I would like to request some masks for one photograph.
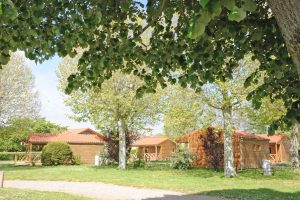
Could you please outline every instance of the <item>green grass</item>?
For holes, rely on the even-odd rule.
[[[0,189],[0,199],[9,200],[32,200],[36,199],[51,200],[87,200],[90,198],[85,198],[83,197],[66,194],[67,193],[51,192],[37,191],[31,190],[17,189],[7,188],[4,188]]]
[[[25,166],[14,166],[2,165],[0,169],[5,171],[5,176],[7,179],[34,180],[53,180],[106,182],[121,185],[127,185],[139,187],[156,188],[165,189],[183,192],[191,194],[204,194],[242,199],[300,199],[300,173],[285,169],[275,169],[275,175],[268,177],[263,176],[260,170],[247,170],[239,172],[237,177],[233,178],[225,178],[222,171],[216,172],[212,170],[204,169],[194,169],[185,171],[169,169],[165,167],[156,168],[152,167],[145,169],[133,169],[132,167],[126,170],[120,170],[116,168],[108,167],[98,168],[91,166],[67,166],[47,167],[37,166],[33,167]]]

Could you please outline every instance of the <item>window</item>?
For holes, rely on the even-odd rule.
[[[254,144],[253,147],[253,151],[257,152],[260,151],[261,151],[261,145]]]

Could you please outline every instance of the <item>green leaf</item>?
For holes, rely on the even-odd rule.
[[[256,10],[257,6],[255,1],[253,0],[244,0],[244,4],[242,5],[242,9],[246,10],[247,11],[252,12]]]
[[[205,8],[205,7],[208,3],[210,0],[199,0],[200,5],[204,8]]]
[[[193,16],[190,20],[189,24],[188,37],[191,38],[192,38],[195,26],[196,16]]]
[[[3,15],[3,7],[1,1],[0,4],[0,15]]]
[[[206,24],[202,21],[201,22],[201,18],[198,18],[196,21],[194,30],[191,37],[192,39],[196,39],[203,35],[203,34],[205,31]]]
[[[222,10],[221,2],[218,0],[216,1],[210,2],[209,7],[210,8],[208,8],[210,12],[212,15],[212,17],[219,16],[221,14]]]
[[[235,9],[236,5],[234,4],[236,4],[235,0],[222,0],[221,2],[224,7],[231,11]]]
[[[228,15],[229,20],[234,21],[240,22],[241,21],[246,17],[246,12],[244,10],[237,7]]]
[[[8,1],[8,4],[7,4],[3,7],[2,8],[4,16],[12,20],[16,19],[18,15],[17,9],[15,8],[14,4],[10,1]]]

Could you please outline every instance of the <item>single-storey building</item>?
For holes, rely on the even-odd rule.
[[[147,137],[142,137],[136,141],[130,146],[139,148],[138,149],[137,156],[142,159],[149,160],[164,160],[168,158],[172,153],[176,151],[176,143],[170,139],[165,137],[151,136],[145,136]]]
[[[194,162],[194,166],[211,168],[216,166],[220,168],[224,167],[224,135],[222,131],[217,129],[213,127],[208,127],[207,129],[202,128],[193,131],[176,139],[177,143],[186,143],[186,149],[196,157]],[[236,169],[251,168],[260,168],[262,165],[262,160],[269,158],[269,139],[264,138],[259,136],[242,131],[235,130],[232,139],[233,147],[234,165]]]
[[[47,143],[52,142],[65,142],[69,144],[74,156],[80,159],[81,163],[86,164],[90,164],[94,163],[95,155],[99,154],[104,152],[104,147],[105,137],[99,133],[89,128],[81,128],[79,129],[69,129],[64,132],[59,134],[47,133],[33,133],[29,135],[26,142],[27,151],[29,155],[33,150],[40,151]]]
[[[270,160],[274,163],[290,162],[291,160],[290,147],[290,141],[288,135],[284,134],[269,135],[265,134],[259,134],[259,136],[264,138],[269,139],[269,146]]]

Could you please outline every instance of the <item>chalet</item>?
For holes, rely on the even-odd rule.
[[[264,138],[269,139],[269,147],[270,159],[272,163],[276,163],[289,162],[291,161],[290,148],[290,141],[288,135],[284,134],[269,135],[265,134],[259,134],[259,136]]]
[[[64,132],[59,134],[47,133],[33,133],[28,136],[26,143],[26,147],[28,155],[32,154],[32,151],[40,151],[47,143],[52,142],[65,142],[69,144],[74,156],[80,159],[81,163],[86,164],[90,164],[94,163],[95,155],[104,152],[104,147],[105,137],[99,133],[89,128],[82,128],[80,129],[70,129]]]
[[[154,136],[151,137],[150,136],[146,137],[143,137],[136,141],[130,146],[139,148],[138,149],[137,156],[140,158],[147,160],[164,160],[168,158],[172,153],[176,151],[176,143],[170,139],[169,138]]]
[[[217,165],[220,168],[224,166],[224,135],[222,131],[217,129],[213,127],[209,127],[206,129],[198,129],[180,137],[176,139],[176,143],[182,143],[186,144],[186,149],[197,157],[194,162],[194,166],[203,167],[213,167],[213,163],[215,159],[219,157]],[[269,159],[269,139],[264,138],[259,136],[242,131],[235,130],[232,138],[233,146],[234,165],[236,169],[251,168],[260,168],[262,164],[262,159]],[[219,144],[217,146],[213,146],[212,153],[207,146],[211,143]],[[214,143],[212,140],[208,140],[210,135],[214,139]]]

